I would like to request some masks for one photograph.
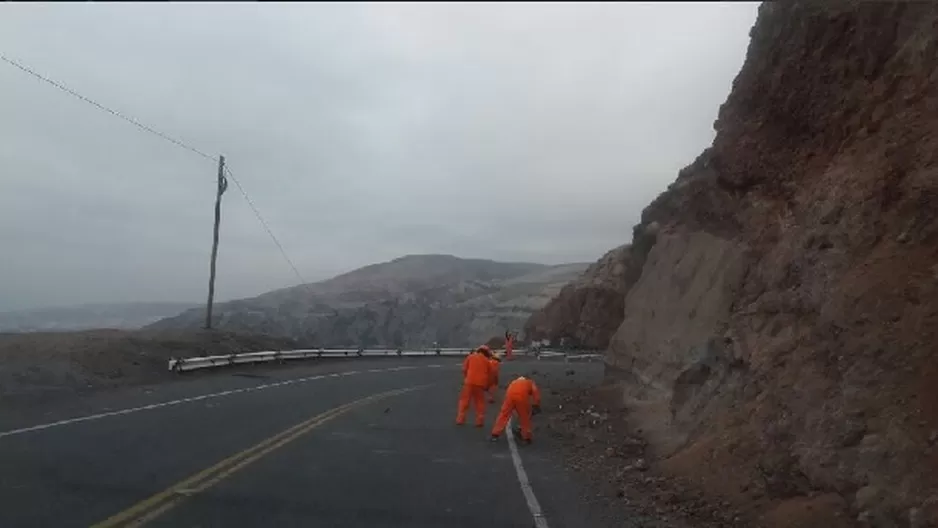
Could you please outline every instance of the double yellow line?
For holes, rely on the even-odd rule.
[[[174,507],[187,496],[201,492],[209,488],[266,455],[289,443],[315,428],[353,409],[375,401],[428,387],[424,385],[380,393],[345,404],[315,416],[221,461],[120,512],[101,522],[95,524],[90,528],[111,528],[129,526],[140,526],[158,517]]]

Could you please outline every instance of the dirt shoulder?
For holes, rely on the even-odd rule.
[[[643,526],[736,528],[741,527],[780,528],[814,526],[841,528],[858,526],[842,495],[820,491],[781,498],[768,496],[761,490],[764,483],[754,482],[736,494],[730,495],[703,487],[700,482],[687,477],[694,472],[683,471],[676,460],[657,456],[621,404],[621,390],[610,380],[600,386],[588,389],[554,390],[544,397],[545,414],[537,430],[557,446],[557,453],[569,469],[584,476],[592,483],[591,500],[601,504],[623,522],[640,517]],[[728,478],[732,478],[737,468],[730,461],[719,470]]]
[[[552,391],[545,399],[545,413],[538,430],[557,446],[558,454],[569,469],[584,475],[591,484],[591,501],[602,505],[609,511],[618,512],[622,521],[637,518],[643,519],[643,526],[695,527],[744,527],[757,526],[730,504],[708,496],[685,480],[669,475],[662,470],[657,459],[641,436],[629,423],[628,416],[613,404],[612,386],[603,386],[594,389]]]
[[[745,511],[723,497],[710,495],[692,482],[668,470],[666,461],[657,456],[622,403],[622,392],[617,379],[604,362],[569,362],[545,360],[541,361],[513,361],[502,364],[502,373],[506,380],[515,375],[525,375],[536,380],[541,389],[543,413],[534,419],[535,442],[565,469],[566,477],[582,483],[585,496],[579,497],[596,517],[598,525],[652,528],[747,527],[758,526]],[[808,523],[801,526],[829,526]]]

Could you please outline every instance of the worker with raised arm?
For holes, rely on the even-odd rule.
[[[493,353],[491,358],[489,359],[491,371],[490,383],[488,389],[488,403],[495,403],[495,396],[497,392],[499,381],[499,374],[501,358]]]
[[[465,423],[466,414],[471,402],[475,409],[476,420],[475,427],[484,427],[485,416],[486,393],[491,381],[491,367],[489,361],[490,351],[488,347],[484,345],[467,355],[463,363],[463,384],[459,400],[456,424],[461,425]]]
[[[505,338],[505,355],[506,359],[511,359],[513,353],[514,343],[514,336],[509,332],[511,331],[506,331]]]
[[[520,425],[522,442],[529,443],[533,440],[532,433],[531,418],[532,414],[540,414],[541,397],[539,389],[533,380],[520,376],[508,385],[500,411],[491,433],[491,440],[496,441],[504,431],[513,413],[517,414]]]

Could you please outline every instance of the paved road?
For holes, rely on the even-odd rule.
[[[0,526],[41,527],[97,526],[212,527],[273,526],[384,527],[585,527],[598,525],[576,499],[581,491],[539,443],[513,450],[507,441],[492,444],[486,440],[495,412],[490,408],[487,429],[454,426],[453,421],[459,381],[458,362],[444,358],[358,360],[249,369],[191,377],[159,386],[120,390],[27,409],[0,409]],[[503,373],[525,372],[544,377],[544,384],[574,384],[599,380],[596,366],[580,366],[575,377],[563,363],[520,361],[506,364]],[[519,472],[531,481],[528,494],[519,480]],[[534,520],[538,506],[545,516]]]

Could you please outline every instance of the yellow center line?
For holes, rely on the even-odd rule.
[[[306,420],[262,441],[251,447],[235,454],[106,519],[91,526],[91,528],[113,528],[119,526],[140,526],[158,517],[170,509],[189,494],[203,491],[264,456],[289,443],[315,428],[353,409],[374,401],[425,388],[430,385],[424,385],[389,391],[366,397],[337,407]]]

